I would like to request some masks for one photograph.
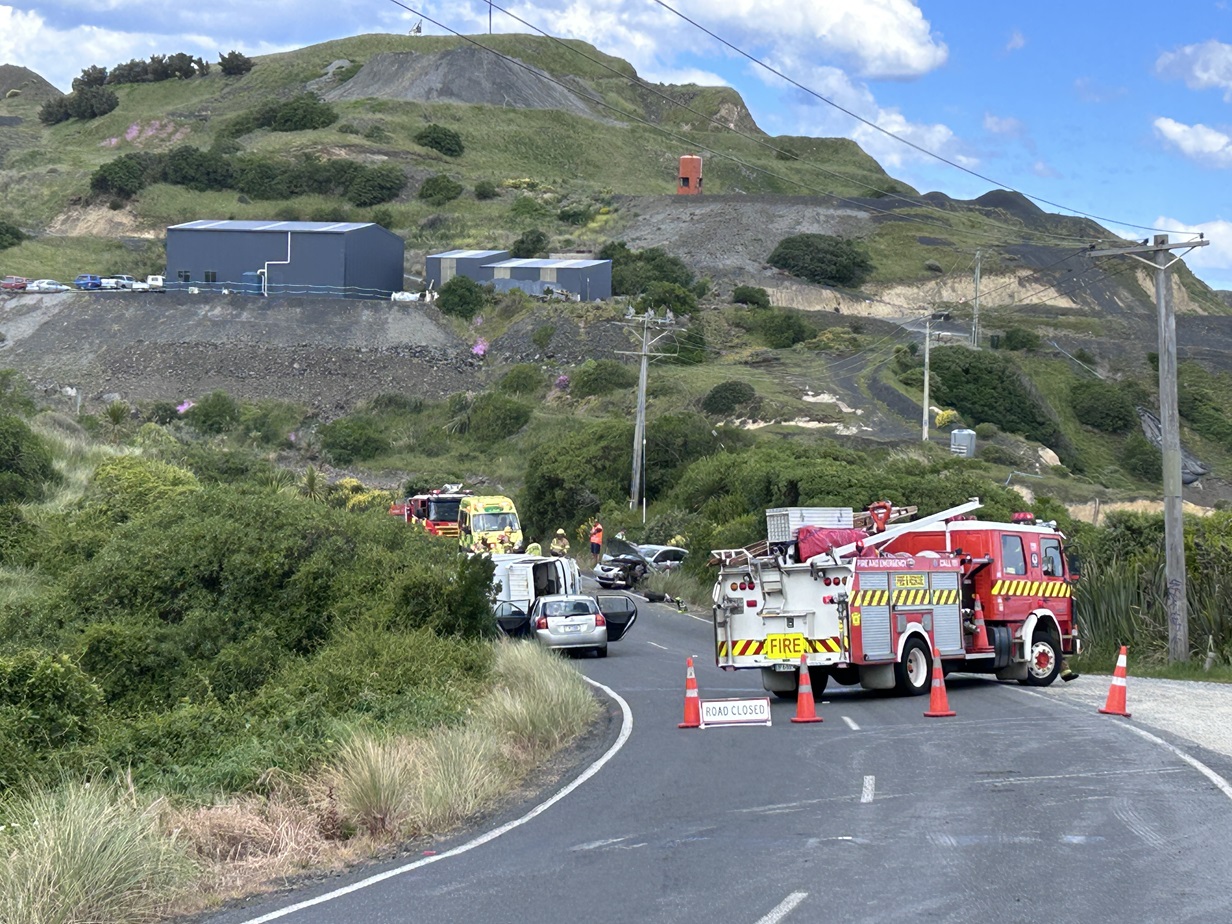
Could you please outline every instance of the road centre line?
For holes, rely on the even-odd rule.
[[[622,713],[622,727],[616,741],[579,776],[522,816],[447,851],[371,876],[325,894],[290,905],[246,921],[242,924],[262,924],[310,907],[322,904],[442,860],[463,854],[494,840],[532,820],[563,799],[598,773],[623,747],[631,735],[633,724],[633,715],[628,703],[610,687],[582,675],[583,680],[602,691],[619,705]]]
[[[777,906],[757,921],[757,924],[778,924],[808,896],[808,892],[798,891],[790,894]]]
[[[873,802],[875,786],[875,776],[871,775],[865,775],[863,779],[863,786],[860,800],[861,804]]]
[[[849,716],[843,715],[841,717],[845,724],[846,723],[851,730],[856,731],[860,731],[860,726],[853,720]]]
[[[1209,780],[1228,798],[1232,801],[1232,783],[1208,766],[1179,748],[1152,734],[1131,724],[1118,722],[1119,726],[1167,750],[1179,759],[1195,769]],[[1017,691],[1048,700],[1075,710],[1085,711],[1075,704],[1067,703],[1050,696],[1028,690]]]

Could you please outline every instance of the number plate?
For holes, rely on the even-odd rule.
[[[567,633],[574,632],[579,632],[582,630],[583,626],[579,624],[566,624],[561,627],[562,631]]]
[[[770,634],[765,638],[764,655],[767,659],[776,660],[798,660],[807,650],[806,637],[800,633],[792,634]]]

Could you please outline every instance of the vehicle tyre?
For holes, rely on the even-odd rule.
[[[607,589],[611,589],[613,586],[612,582],[599,580],[597,582],[601,588]]]
[[[925,694],[930,689],[932,669],[932,660],[927,645],[918,637],[912,637],[906,644],[902,658],[895,666],[895,690],[900,694],[916,696]]]
[[[1052,684],[1059,674],[1061,669],[1061,659],[1059,649],[1053,636],[1049,632],[1037,631],[1033,635],[1028,660],[1026,677],[1018,681],[1021,685],[1042,687]]]
[[[606,658],[608,655],[608,645],[604,645],[595,649],[596,657],[599,658]]]
[[[823,667],[817,666],[809,668],[809,677],[811,690],[815,700],[820,699],[826,688],[830,675],[830,671]]]

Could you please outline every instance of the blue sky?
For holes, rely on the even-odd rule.
[[[1131,238],[1150,234],[1139,226],[1172,231],[1176,240],[1203,230],[1212,244],[1190,254],[1186,261],[1209,285],[1232,291],[1232,3],[1227,0],[1193,0],[1163,8],[1151,3],[1075,0],[1004,4],[955,0],[665,0],[716,33],[867,120],[1012,188],[1108,219],[1103,223]],[[0,61],[31,67],[64,89],[83,67],[181,50],[212,57],[233,47],[255,55],[364,32],[405,32],[417,17],[387,0],[214,0],[206,5],[147,0],[41,0],[0,5]],[[522,18],[556,35],[579,38],[632,62],[644,78],[667,82],[727,83],[741,92],[763,130],[774,133],[853,137],[894,175],[917,187],[968,199],[989,190],[990,184],[916,152],[774,78],[688,25],[653,0],[495,0]],[[404,0],[409,5],[463,33],[487,31],[488,4],[482,0]],[[497,11],[493,20],[496,31],[529,31]]]

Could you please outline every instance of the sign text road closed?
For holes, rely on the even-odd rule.
[[[752,698],[701,700],[701,727],[732,725],[771,725],[770,697]]]

